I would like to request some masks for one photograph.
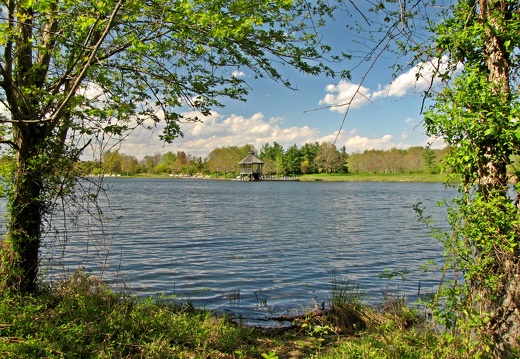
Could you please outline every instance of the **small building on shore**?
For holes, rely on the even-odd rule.
[[[262,172],[262,166],[265,163],[255,156],[255,153],[252,149],[247,156],[242,160],[238,162],[240,166],[240,181],[256,181],[261,180],[263,175]]]

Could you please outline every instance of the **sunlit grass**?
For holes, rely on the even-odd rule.
[[[421,182],[442,183],[446,182],[447,177],[443,174],[427,174],[423,173],[401,174],[379,174],[315,174],[305,175],[298,177],[300,181],[340,181],[363,182]]]
[[[209,311],[196,309],[189,305],[176,304],[166,298],[157,300],[140,298],[113,292],[98,279],[79,271],[66,281],[57,283],[38,296],[19,296],[8,293],[0,293],[0,358],[246,358],[436,358],[464,358],[464,353],[457,341],[429,329],[426,325],[407,327],[394,311],[386,314],[363,304],[362,293],[356,285],[342,277],[332,279],[330,305],[334,310],[317,310],[295,319],[290,328],[274,329],[241,327],[224,316],[217,316]]]

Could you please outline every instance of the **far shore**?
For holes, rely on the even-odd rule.
[[[391,174],[378,173],[374,174],[316,174],[300,176],[299,181],[339,181],[362,182],[420,182],[443,183],[447,182],[447,176],[444,174],[427,174],[423,173],[401,174]]]
[[[443,174],[428,174],[422,173],[400,174],[386,174],[382,173],[370,174],[313,174],[297,176],[280,176],[279,179],[283,181],[283,179],[290,181],[314,182],[318,182],[322,181],[327,182],[412,182],[435,183],[446,183],[447,179],[447,175]],[[228,176],[227,177],[221,176],[217,177],[213,174],[210,176],[206,176],[171,175],[167,174],[155,175],[145,173],[143,174],[131,175],[127,176],[123,175],[104,175],[107,177],[130,178],[165,178],[172,179],[187,178],[200,179],[223,180],[237,180],[237,178]],[[275,175],[273,178],[277,178]]]

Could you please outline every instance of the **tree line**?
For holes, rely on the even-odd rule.
[[[101,162],[94,162],[84,161],[79,165],[84,174],[117,174],[127,176],[139,174],[202,176],[213,175],[218,178],[234,177],[238,175],[240,171],[239,161],[245,158],[251,150],[255,152],[256,156],[264,162],[263,170],[264,176],[294,176],[308,174],[331,173],[386,173],[391,174],[414,173],[437,173],[439,169],[439,164],[447,150],[432,149],[429,145],[425,147],[419,146],[404,149],[376,150],[374,149],[348,154],[344,146],[338,149],[334,144],[327,142],[306,143],[299,148],[296,144],[286,148],[276,142],[271,143],[265,143],[258,152],[253,145],[248,144],[241,146],[228,146],[215,148],[205,157],[194,156],[183,151],[160,153],[146,156],[140,160],[133,156],[127,155],[117,150],[105,152]]]

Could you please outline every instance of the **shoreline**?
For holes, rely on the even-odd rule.
[[[297,176],[287,176],[278,178],[274,177],[262,181],[287,182],[293,182],[297,181],[302,182],[384,182],[435,183],[447,183],[448,176],[444,174],[427,174],[417,173],[415,174],[316,174]],[[239,181],[235,178],[228,178],[209,176],[195,176],[173,175],[166,174],[158,175],[148,174],[126,175],[112,175],[106,174],[104,178],[122,178],[129,179],[133,178],[137,179],[144,178],[167,179],[197,179],[204,180]],[[89,177],[99,177],[95,175],[89,175]]]

